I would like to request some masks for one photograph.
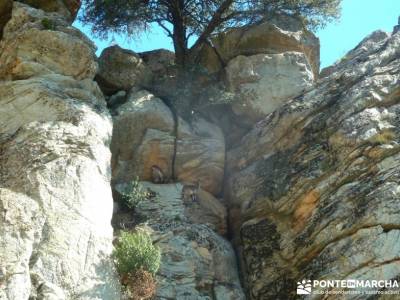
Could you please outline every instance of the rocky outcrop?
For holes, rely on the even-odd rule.
[[[7,0],[0,4],[0,109],[0,298],[9,300],[30,299],[121,299],[120,288],[111,258],[113,232],[109,221],[118,229],[146,230],[162,251],[162,264],[156,275],[157,287],[155,299],[245,299],[239,277],[245,286],[248,299],[295,299],[296,282],[306,279],[400,279],[399,255],[400,215],[400,32],[397,26],[392,34],[378,31],[371,34],[341,60],[319,73],[319,40],[292,18],[282,17],[249,27],[233,29],[216,37],[195,54],[206,71],[178,73],[172,52],[159,50],[137,54],[116,46],[105,49],[97,64],[94,45],[78,30],[70,26],[81,2],[72,0],[26,1],[13,2],[12,15]],[[127,209],[121,196],[137,176],[147,193],[134,208]],[[196,200],[182,197],[183,185],[198,181],[200,185]],[[161,168],[166,180],[161,184],[150,184],[153,164]],[[333,296],[313,294],[310,299],[337,299]],[[347,299],[363,299],[365,295],[349,294]],[[239,257],[240,269],[237,265],[234,247]],[[115,200],[113,208],[111,184]]]
[[[96,79],[104,93],[108,95],[112,94],[121,90],[128,91],[133,87],[145,87],[150,83],[151,77],[151,73],[138,54],[130,50],[124,49],[116,45],[104,49],[99,58],[99,70]]]
[[[280,16],[271,19],[267,22],[250,26],[231,29],[212,38],[210,43],[192,51],[191,60],[197,73],[179,80],[177,76],[166,76],[155,87],[155,93],[175,99],[180,103],[185,101],[179,99],[183,93],[189,98],[194,108],[217,125],[223,130],[227,149],[234,147],[247,132],[259,121],[291,99],[297,96],[310,88],[318,77],[319,71],[319,40],[310,32],[305,29],[300,21],[295,18],[286,16]],[[179,95],[174,95],[170,91],[179,91]],[[185,81],[190,82],[184,84],[187,88],[180,88]]]
[[[287,52],[280,54],[260,54],[252,56],[239,56],[231,60],[226,68],[226,75],[229,88],[235,95],[236,99],[232,104],[232,110],[241,120],[241,122],[251,125],[262,119],[280,107],[291,98],[297,96],[313,85],[313,74],[310,66],[304,54],[297,52]]]
[[[113,164],[113,181],[117,183],[130,182],[137,176],[142,180],[151,180],[151,168],[154,164],[161,168],[167,178],[172,179],[172,166],[175,156],[175,175],[178,181],[185,182],[193,182],[200,181],[202,188],[216,195],[221,191],[224,171],[224,160],[225,156],[224,139],[222,132],[218,127],[202,119],[193,120],[191,125],[179,117],[175,135],[175,123],[173,114],[167,105],[160,99],[144,90],[138,92],[131,92],[126,103],[116,108],[114,112],[114,130],[112,142]]]
[[[97,69],[97,63],[95,62],[94,45],[75,28],[68,26],[63,18],[56,14],[45,14],[41,9],[40,11],[15,1],[12,13],[12,18],[5,29],[3,38],[4,42],[0,46],[0,59],[2,63],[0,66],[0,78],[10,80],[26,79],[36,75],[55,74],[59,74],[72,77],[78,80],[89,78],[93,78]]]
[[[0,46],[0,62],[2,78],[0,89],[0,240],[1,247],[0,256],[0,298],[5,300],[38,299],[119,299],[119,287],[110,258],[113,232],[110,223],[112,212],[112,198],[110,184],[110,162],[111,154],[109,150],[112,128],[111,118],[105,106],[104,98],[93,78],[96,71],[93,48],[86,39],[77,37],[81,34],[69,27],[61,27],[61,23],[68,24],[59,16],[45,13],[14,1],[13,18],[7,25]],[[43,17],[49,20],[60,18],[59,27],[47,30],[39,26]]]
[[[159,185],[143,182],[144,188],[149,189],[156,194],[154,198],[140,202],[135,209],[135,213],[139,216],[143,223],[139,224],[137,228],[150,232],[156,245],[161,248],[162,256],[161,266],[156,276],[158,285],[155,299],[227,299],[236,300],[245,299],[240,283],[233,249],[229,242],[217,234],[213,229],[221,230],[220,225],[226,221],[222,219],[226,216],[223,206],[214,198],[202,190],[199,195],[198,202],[186,202],[181,199],[182,184],[169,184]],[[122,184],[115,187],[121,192],[125,188]]]
[[[399,206],[400,177],[398,171],[400,167],[399,145],[400,141],[400,32],[391,35],[380,32],[374,32],[328,71],[313,89],[295,98],[257,124],[253,130],[244,137],[238,147],[229,151],[227,171],[229,175],[226,191],[230,202],[231,222],[235,243],[240,254],[250,299],[294,299],[296,282],[303,279],[394,279],[400,275],[398,238],[400,225]],[[347,295],[349,299],[360,299],[366,295]]]
[[[54,12],[61,15],[71,23],[73,22],[78,12],[81,5],[81,0],[21,0],[19,1],[31,6],[35,8],[40,9],[46,12]]]
[[[290,51],[301,52],[306,56],[312,68],[315,77],[317,77],[319,72],[319,41],[317,37],[305,29],[299,20],[291,17],[282,15],[271,19],[267,22],[249,27],[235,28],[229,31],[220,34],[211,39],[211,44],[204,45],[201,49],[197,49],[196,60],[211,73],[217,72],[223,69],[228,63],[232,59],[240,55],[249,56],[259,54],[275,54]]]
[[[158,49],[150,51],[138,53],[138,55],[142,58],[146,65],[154,75],[161,77],[167,74],[169,69],[175,65],[175,56],[174,52],[164,49]]]

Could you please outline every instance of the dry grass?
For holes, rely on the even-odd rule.
[[[123,275],[121,278],[121,282],[126,288],[126,292],[129,299],[134,300],[141,300],[150,299],[155,294],[156,288],[156,284],[152,274],[150,272],[140,269]]]

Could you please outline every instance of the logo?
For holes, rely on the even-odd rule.
[[[393,294],[400,295],[400,287],[399,283],[395,280],[366,280],[354,279],[332,280],[312,280],[304,279],[297,282],[297,295],[307,295],[314,294],[318,295],[327,294],[347,294],[351,295],[358,294]]]
[[[297,294],[300,295],[307,295],[311,294],[312,288],[311,280],[302,280],[301,282],[297,282]]]

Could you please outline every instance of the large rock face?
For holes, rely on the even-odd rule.
[[[112,94],[120,90],[128,91],[133,87],[144,87],[148,85],[151,79],[151,73],[139,55],[130,50],[124,49],[116,45],[104,49],[99,58],[99,71],[96,79],[99,83],[104,93],[108,94]]]
[[[236,100],[232,105],[233,112],[238,115],[241,121],[252,125],[280,107],[289,99],[299,95],[306,89],[311,87],[313,83],[313,76],[312,71],[304,54],[297,52],[287,52],[280,54],[260,54],[248,57],[244,56],[239,56],[231,60],[226,68],[226,76],[230,90],[236,94]]]
[[[149,231],[157,245],[161,248],[162,256],[161,266],[156,276],[158,286],[155,299],[192,299],[205,300],[209,299],[228,300],[238,300],[245,299],[240,283],[236,263],[235,254],[230,243],[215,232],[221,223],[218,219],[225,216],[224,210],[218,202],[205,192],[201,191],[197,202],[183,201],[180,192],[182,188],[182,184],[169,184],[159,185],[143,182],[143,186],[154,192],[156,196],[149,200],[142,201],[136,206],[135,211],[144,222],[137,226]],[[123,190],[123,185],[119,185],[116,189]]]
[[[293,18],[285,16],[280,16],[261,24],[253,26],[233,29],[212,38],[212,42],[213,48],[208,45],[203,46],[199,51],[197,58],[199,63],[207,69],[211,73],[220,71],[232,59],[240,55],[248,56],[258,54],[273,54],[291,51],[301,52],[306,56],[312,68],[315,77],[317,77],[319,72],[319,41],[317,37],[305,29],[299,21]]]
[[[341,61],[332,67],[314,89],[294,99],[256,125],[254,129],[243,138],[239,146],[228,153],[228,183],[226,189],[230,203],[232,229],[246,275],[245,279],[250,299],[288,299],[295,298],[296,281],[304,279],[394,279],[400,275],[399,259],[400,209],[400,154],[400,31],[392,35],[376,32],[367,38]],[[361,295],[348,295],[347,299],[365,297]]]
[[[15,1],[12,21],[6,26],[5,35],[0,47],[0,63],[3,74],[22,74],[11,71],[9,61],[15,61],[17,65],[35,63],[26,79],[15,81],[2,81],[0,85],[0,155],[0,242],[1,246],[0,257],[0,298],[5,300],[38,299],[119,299],[119,286],[109,257],[112,249],[112,229],[110,225],[112,210],[112,199],[110,185],[110,153],[109,149],[112,127],[111,118],[106,109],[104,99],[97,85],[93,81],[95,70],[94,53],[90,52],[86,40],[79,40],[73,30],[70,36],[63,32],[43,30],[35,27],[40,21],[35,16],[52,17]],[[17,16],[28,16],[31,22],[24,23],[15,31],[13,25],[21,21]],[[63,47],[61,53],[51,42],[61,42],[57,46]],[[38,54],[40,43],[47,50]],[[79,70],[79,74],[69,72],[74,69]],[[1,79],[16,79],[13,75]],[[87,62],[82,66],[82,56]],[[82,51],[76,50],[79,44]]]
[[[282,17],[253,27],[234,29],[213,39],[213,48],[205,46],[197,52],[200,63],[208,72],[179,77],[171,52],[160,50],[139,54],[114,46],[104,50],[97,66],[94,46],[80,31],[69,26],[81,2],[73,0],[26,0],[13,3],[12,15],[9,1],[1,1],[0,10],[0,120],[0,300],[49,299],[116,300],[122,298],[111,258],[113,231],[110,224],[112,211],[111,177],[115,199],[113,224],[119,229],[147,230],[162,251],[162,264],[156,275],[157,287],[155,299],[245,300],[239,277],[244,284],[249,299],[295,299],[296,282],[306,279],[400,279],[400,274],[400,171],[400,32],[397,25],[393,34],[377,31],[369,36],[337,63],[321,72],[319,81],[315,82],[319,67],[318,39],[293,19]],[[185,101],[187,95],[207,97],[232,96],[236,99],[203,116],[175,116],[162,95],[178,96],[177,105],[197,103]],[[126,185],[138,176],[150,196],[129,211],[120,201]],[[196,202],[181,197],[184,184],[197,182],[201,184]],[[160,184],[149,183],[153,164],[164,172],[167,182]],[[217,72],[222,71],[229,90],[220,90]],[[225,237],[232,237],[241,266],[237,268],[235,252]],[[314,295],[310,299],[336,299],[336,295]],[[346,299],[365,299],[364,295],[350,293]],[[102,91],[106,93],[112,116],[107,109]],[[143,88],[153,88],[158,98]],[[226,155],[226,139],[230,143]]]
[[[157,98],[147,91],[143,90],[138,92],[132,92],[128,97],[128,101],[114,110],[114,131],[112,143],[113,163],[113,179],[115,183],[129,182],[137,176],[143,180],[151,180],[151,168],[154,164],[161,168],[167,178],[171,179],[175,139],[174,118],[172,113],[168,107],[161,99]],[[177,179],[184,182],[195,182],[199,180],[203,189],[215,194],[220,193],[223,180],[225,157],[224,138],[221,130],[216,126],[202,119],[193,120],[191,125],[179,118],[177,129],[175,171]]]
[[[76,29],[67,25],[63,18],[56,14],[45,14],[42,10],[37,10],[28,6],[15,2],[12,14],[12,18],[5,29],[3,37],[4,41],[0,46],[0,59],[2,63],[0,66],[0,78],[9,80],[20,79],[26,79],[34,75],[54,74],[59,74],[73,77],[79,80],[87,78],[93,78],[97,70],[97,64],[95,60],[94,49],[94,45]],[[52,26],[52,31],[45,27]]]

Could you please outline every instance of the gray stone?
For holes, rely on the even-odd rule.
[[[252,125],[277,109],[292,98],[300,94],[312,86],[314,77],[310,66],[304,54],[297,52],[287,52],[280,54],[260,54],[252,56],[239,56],[231,60],[226,68],[226,75],[229,89],[236,94],[236,98],[232,105],[232,109],[241,121]]]
[[[312,69],[315,78],[318,78],[319,68],[319,50],[319,39],[312,33],[306,30],[301,21],[293,17],[282,15],[270,19],[263,23],[255,25],[232,29],[222,33],[212,38],[211,41],[213,48],[207,44],[204,45],[194,53],[194,57],[200,65],[204,67],[211,73],[218,72],[232,59],[240,55],[249,56],[259,54],[274,54],[292,51],[304,53]]]
[[[34,76],[39,76],[47,74],[59,74],[73,77],[79,80],[88,78],[93,79],[97,70],[97,64],[95,60],[94,45],[82,34],[78,30],[68,26],[57,14],[46,14],[42,11],[33,8],[15,1],[12,13],[12,18],[5,27],[3,40],[0,44],[0,78],[10,80],[28,79]],[[54,28],[51,31],[43,27],[42,20],[47,19],[49,23],[53,24]]]
[[[138,226],[136,230],[144,230],[150,233],[156,245],[160,247],[162,255],[161,266],[156,275],[157,283],[156,299],[219,299],[241,300],[245,298],[240,284],[234,251],[230,243],[215,232],[220,223],[218,219],[224,214],[218,209],[213,210],[212,207],[219,207],[216,199],[205,199],[211,195],[202,192],[199,196],[198,203],[188,203],[181,199],[182,184],[153,184],[146,182],[142,182],[143,188],[148,189],[155,193],[155,197],[141,202],[135,207],[135,212],[143,219],[143,223]],[[124,189],[123,185],[115,186],[120,192]],[[197,219],[193,218],[197,215]]]
[[[225,190],[230,206],[230,218],[235,244],[239,252],[250,299],[295,299],[296,282],[305,278],[320,279],[375,279],[386,280],[398,278],[400,274],[398,243],[399,230],[400,164],[399,148],[400,142],[400,84],[400,33],[389,34],[379,31],[369,36],[330,69],[314,88],[293,99],[258,123],[241,141],[237,147],[228,152],[226,172],[229,176]],[[347,299],[364,299],[365,295],[346,295]]]
[[[96,78],[102,90],[105,94],[110,95],[120,90],[128,91],[133,87],[145,87],[150,83],[151,77],[151,73],[139,55],[130,50],[121,48],[117,45],[104,49],[99,58],[99,71]]]
[[[168,106],[160,99],[146,91],[131,92],[126,102],[114,110],[114,130],[111,149],[113,154],[112,164],[113,168],[113,182],[120,183],[132,181],[137,175],[141,180],[151,181],[151,166],[156,165],[164,172],[166,179],[171,179],[175,137],[174,130],[174,117]],[[224,138],[221,130],[216,126],[200,118],[195,120],[190,124],[179,117],[178,121],[175,171],[178,181],[185,182],[195,182],[199,180],[204,189],[216,195],[220,192],[223,178],[225,157]]]

